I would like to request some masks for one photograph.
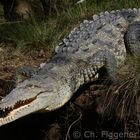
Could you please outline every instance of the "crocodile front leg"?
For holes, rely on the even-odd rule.
[[[133,23],[129,26],[127,31],[124,37],[125,43],[126,48],[128,52],[132,55],[139,56],[140,54],[140,21],[137,21]]]
[[[117,79],[116,75],[117,69],[117,61],[115,57],[114,52],[113,54],[110,50],[104,49],[106,50],[99,50],[97,53],[93,54],[93,55],[90,61],[96,66],[97,64],[98,69],[101,69],[102,67],[106,67],[105,68],[107,72],[107,73],[110,77],[113,82],[118,81],[115,79]]]

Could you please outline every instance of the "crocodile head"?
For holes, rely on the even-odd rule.
[[[58,85],[58,81],[57,83],[55,79],[49,77],[43,78],[45,77],[39,77],[37,78],[32,78],[21,83],[17,85],[18,86],[14,89],[5,97],[0,101],[0,126],[4,125],[24,116],[35,112],[42,111],[46,111],[46,112],[54,110],[60,107],[65,103],[68,101],[67,94],[65,97],[61,98],[61,95],[58,94],[62,91],[61,90]]]

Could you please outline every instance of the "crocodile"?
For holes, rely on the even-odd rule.
[[[105,68],[112,79],[115,80],[116,78],[116,71],[119,67],[123,66],[127,56],[127,52],[134,54],[138,54],[139,48],[139,42],[137,43],[138,38],[139,40],[140,14],[140,9],[132,8],[134,9],[126,9],[109,11],[102,12],[97,15],[94,15],[92,19],[88,20],[84,20],[80,25],[74,28],[66,38],[56,47],[55,51],[55,55],[39,69],[37,73],[32,77],[23,81],[18,83],[14,89],[0,101],[0,126],[4,125],[32,113],[41,112],[49,112],[58,109],[67,103],[76,92],[79,88],[85,84],[90,83],[97,80],[100,76],[100,69]]]

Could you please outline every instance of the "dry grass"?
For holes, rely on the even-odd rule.
[[[118,71],[118,83],[112,86],[112,85],[108,87],[107,85],[107,91],[104,91],[104,95],[102,95],[103,97],[97,102],[99,103],[97,109],[96,109],[98,113],[102,115],[102,120],[103,122],[105,117],[106,118],[110,119],[114,117],[116,117],[119,119],[115,122],[117,123],[117,121],[123,121],[125,126],[125,131],[128,132],[134,132],[137,134],[139,134],[140,122],[140,111],[139,113],[140,107],[140,65],[139,63],[140,57],[135,58],[131,56],[129,56],[127,61],[125,65],[121,67]],[[103,85],[106,86],[106,84]]]

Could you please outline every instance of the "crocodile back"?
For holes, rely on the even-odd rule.
[[[140,10],[138,9],[133,8],[135,9],[124,9],[120,11],[119,10],[108,12],[103,12],[98,15],[94,15],[92,20],[86,20],[77,27],[72,30],[70,34],[65,38],[63,40],[55,49],[56,53],[65,52],[69,54],[75,54],[82,57],[84,60],[87,55],[85,55],[87,51],[88,52],[92,52],[92,54],[94,54],[99,51],[102,50],[108,50],[112,52],[116,58],[118,66],[119,65],[120,65],[124,62],[126,55],[126,51],[124,41],[124,35],[128,27],[128,25],[138,20],[139,22]]]

